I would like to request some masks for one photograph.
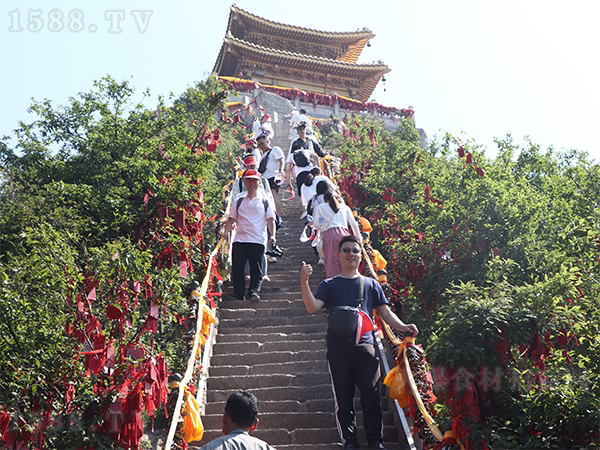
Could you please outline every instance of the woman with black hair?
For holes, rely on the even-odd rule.
[[[343,237],[352,234],[362,241],[359,228],[350,209],[338,194],[329,190],[323,194],[324,202],[315,208],[313,216],[313,226],[320,231],[323,244],[323,250],[326,275],[329,278],[336,276],[341,273],[341,264],[339,258],[338,244]]]
[[[328,178],[322,174],[320,167],[313,167],[310,171],[301,188],[301,201],[308,214],[312,215],[315,208],[319,203],[322,203],[322,196],[316,204],[315,197],[318,195],[322,195],[329,189],[334,190],[334,186]]]

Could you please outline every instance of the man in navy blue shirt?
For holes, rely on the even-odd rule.
[[[353,403],[355,384],[359,389],[367,438],[370,449],[383,449],[383,425],[380,398],[380,375],[379,361],[375,354],[373,332],[368,332],[359,337],[342,338],[327,330],[327,358],[332,379],[336,405],[336,418],[345,449],[359,449]],[[362,247],[356,236],[345,236],[340,240],[339,249],[342,271],[340,275],[323,281],[318,287],[314,296],[309,285],[309,279],[313,270],[311,266],[304,263],[301,270],[302,297],[308,312],[313,315],[325,307],[329,309],[336,306],[357,306],[361,274],[358,270],[362,257]],[[379,282],[364,276],[364,292],[361,310],[372,319],[372,311],[374,307],[382,319],[392,327],[415,336],[419,333],[415,324],[404,324],[390,309]]]

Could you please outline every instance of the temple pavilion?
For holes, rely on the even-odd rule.
[[[366,102],[382,77],[391,70],[382,62],[358,65],[357,61],[363,49],[375,35],[367,29],[349,32],[329,32],[280,23],[263,18],[243,10],[234,4],[231,8],[226,34],[212,73],[225,77],[234,77],[255,81],[263,85],[280,86],[286,88],[293,88],[324,95],[335,95]]]

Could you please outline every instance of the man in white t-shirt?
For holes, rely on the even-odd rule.
[[[266,198],[258,195],[258,188],[261,178],[257,170],[249,169],[244,173],[244,183],[247,191],[247,195],[233,202],[225,230],[226,235],[232,230],[234,224],[237,224],[237,230],[232,247],[232,266],[233,298],[237,300],[243,300],[245,292],[245,281],[244,266],[248,261],[250,270],[250,284],[245,297],[253,302],[261,300],[259,295],[263,276],[263,261],[267,236],[265,226],[266,224],[270,233],[269,243],[276,245],[275,213]]]
[[[259,422],[258,416],[259,412],[258,401],[254,395],[246,391],[237,391],[230,395],[226,403],[225,410],[222,419],[222,436],[204,445],[200,450],[276,450],[265,442],[257,438],[250,435],[257,427]]]
[[[271,117],[269,114],[265,114],[258,120],[254,121],[252,128],[252,132],[255,139],[264,134],[271,138],[273,138],[275,134],[271,122]]]
[[[300,111],[292,111],[294,113],[290,119],[290,131],[289,138],[292,142],[298,138],[297,127],[300,123],[304,122],[307,128],[305,133],[310,136],[314,134],[312,126],[312,122],[307,115],[305,110],[301,109]]]
[[[286,178],[289,185],[291,185],[291,176],[292,172],[297,184],[298,194],[301,197],[301,186],[312,168],[318,166],[318,157],[323,157],[327,155],[316,142],[306,136],[306,124],[301,122],[297,127],[299,137],[292,143],[291,148],[286,161]],[[295,153],[300,153],[303,155],[295,155]]]
[[[268,182],[275,203],[275,207],[278,215],[281,217],[280,201],[278,195],[279,189],[284,179],[283,167],[284,169],[284,154],[279,146],[271,147],[269,137],[265,135],[260,135],[257,139],[258,148],[262,151],[261,163],[266,157],[266,167],[262,175]]]

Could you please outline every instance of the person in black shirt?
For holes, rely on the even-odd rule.
[[[373,333],[368,332],[359,337],[341,338],[328,329],[327,339],[327,358],[332,379],[337,411],[336,418],[345,449],[358,449],[358,444],[353,403],[355,385],[360,389],[361,403],[369,448],[374,449],[383,449],[383,425],[380,398],[380,375],[379,361],[375,353]],[[313,315],[325,306],[331,313],[331,308],[337,306],[357,306],[361,275],[358,270],[362,257],[362,247],[356,236],[344,236],[338,245],[342,270],[341,275],[322,281],[314,296],[309,285],[309,280],[313,270],[311,265],[303,264],[301,271],[301,283],[303,300],[308,312]],[[392,327],[415,336],[419,333],[415,324],[404,324],[390,309],[379,282],[364,276],[363,302],[360,306],[361,311],[372,319],[372,309],[375,308],[382,319]]]

